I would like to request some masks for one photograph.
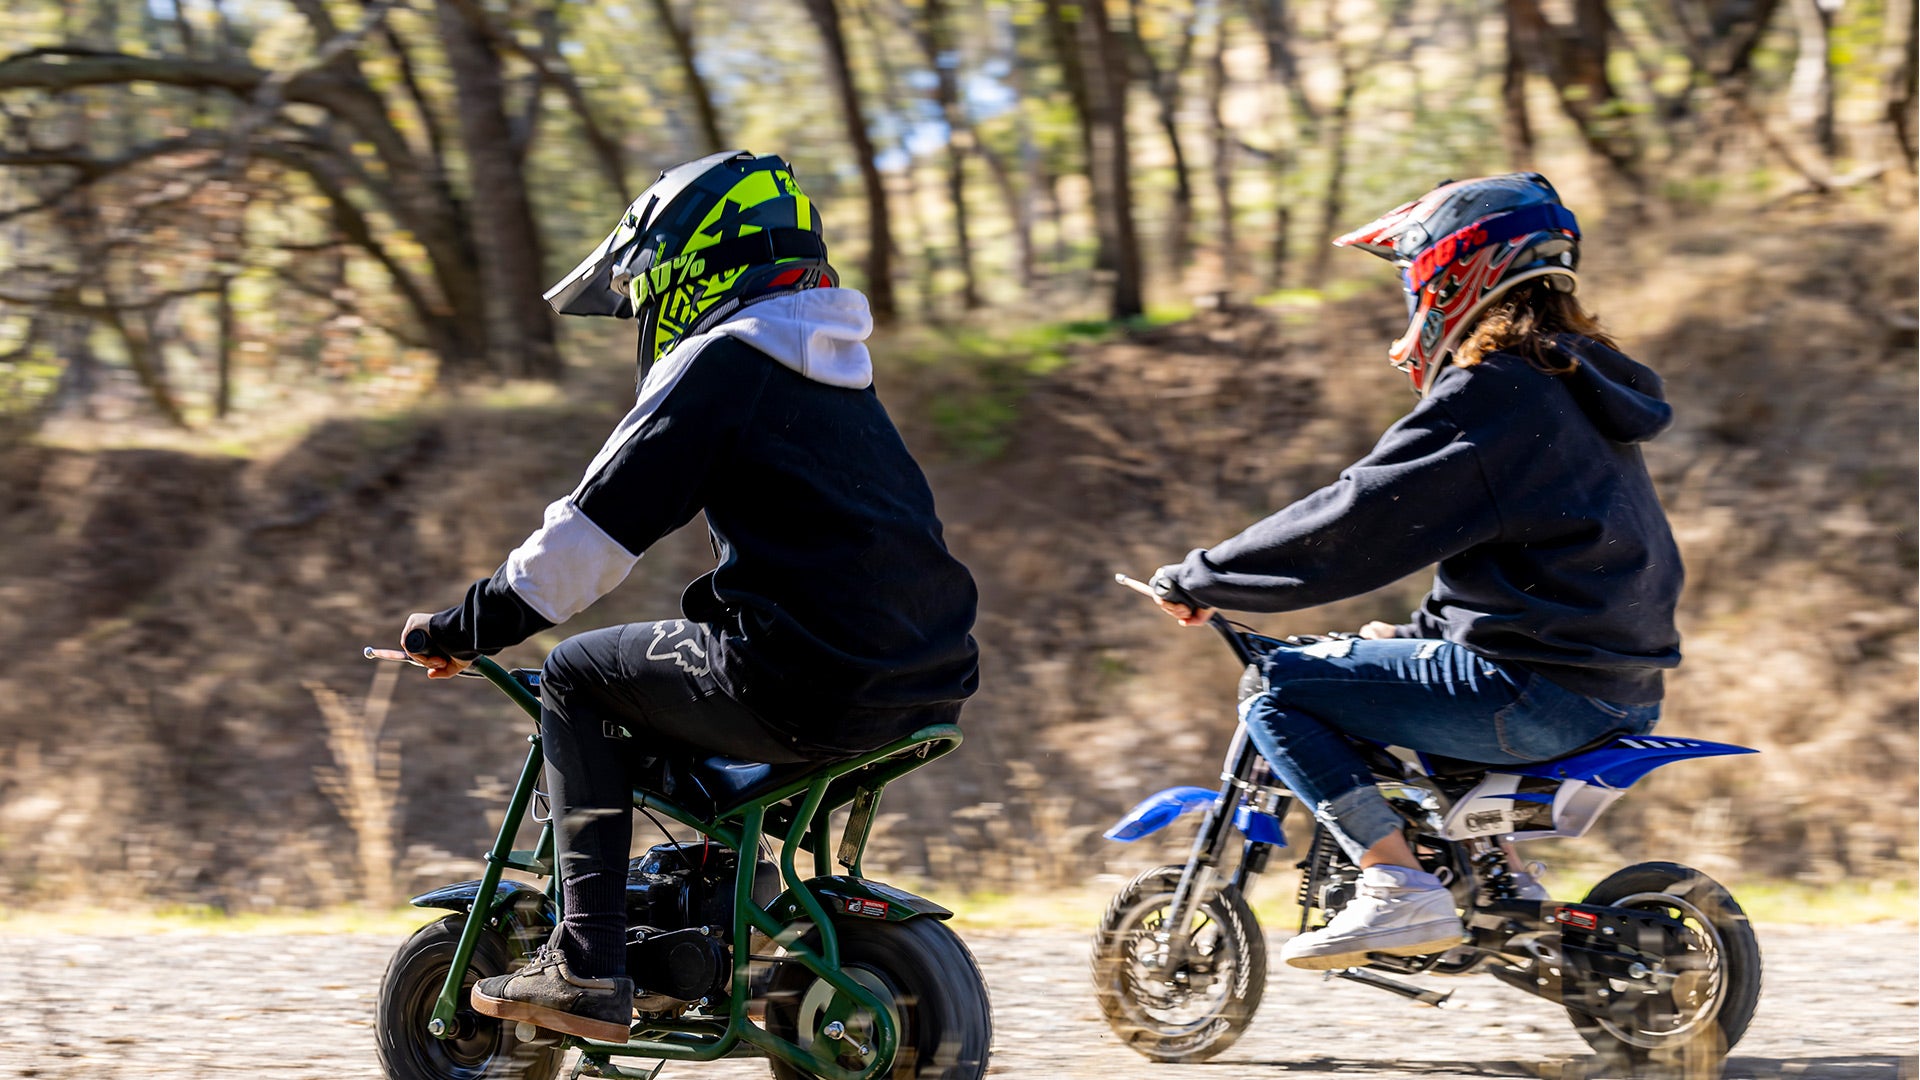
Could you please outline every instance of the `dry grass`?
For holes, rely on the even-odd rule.
[[[628,370],[583,368],[563,395],[502,389],[493,401],[451,399],[410,414],[335,417],[231,454],[145,446],[23,445],[0,457],[0,703],[0,887],[11,896],[99,905],[181,904],[240,914],[291,905],[327,909],[464,875],[493,829],[524,751],[525,720],[484,686],[402,679],[377,694],[383,718],[338,699],[318,710],[303,685],[355,686],[368,676],[357,649],[392,637],[406,612],[448,603],[536,524],[547,498],[570,487],[630,393]],[[1588,296],[1629,348],[1667,375],[1680,423],[1648,452],[1690,568],[1681,621],[1688,660],[1672,680],[1665,731],[1757,745],[1763,756],[1662,769],[1555,863],[1594,869],[1672,857],[1727,879],[1792,879],[1817,896],[1912,877],[1916,845],[1914,267],[1875,253],[1914,249],[1913,210],[1829,205],[1746,218],[1736,235],[1717,222],[1668,221],[1633,229],[1634,244],[1590,248]],[[1379,359],[1400,310],[1386,287],[1342,300],[1292,293],[1259,312],[1225,312],[1068,349],[1072,362],[962,371],[894,363],[882,342],[883,388],[935,484],[950,541],[980,579],[983,693],[967,710],[965,750],[888,790],[872,864],[953,891],[1030,896],[1180,858],[1180,844],[1109,846],[1096,833],[1142,795],[1174,783],[1210,783],[1232,726],[1233,663],[1208,635],[1183,632],[1107,582],[1115,569],[1143,573],[1328,481],[1409,404],[1403,381]],[[661,616],[711,560],[697,529],[653,549],[624,588],[578,619],[579,627]],[[1415,579],[1337,606],[1260,621],[1272,632],[1316,631],[1407,610],[1426,583]],[[992,409],[961,410],[971,443],[943,443],[934,406],[986,388]],[[549,633],[501,658],[531,664],[560,638]]]

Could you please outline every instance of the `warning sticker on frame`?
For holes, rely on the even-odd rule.
[[[845,911],[850,914],[873,918],[886,918],[890,907],[886,902],[857,898],[848,898],[845,902]]]

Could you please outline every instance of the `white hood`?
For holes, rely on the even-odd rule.
[[[809,379],[834,386],[862,389],[872,384],[872,363],[865,341],[874,329],[866,296],[857,290],[844,288],[817,288],[774,296],[751,304],[710,332],[729,335],[756,348]]]

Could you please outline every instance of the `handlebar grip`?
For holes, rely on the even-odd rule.
[[[403,645],[407,652],[415,655],[446,658],[448,655],[434,643],[428,631],[422,627],[417,627],[406,633],[403,639]]]

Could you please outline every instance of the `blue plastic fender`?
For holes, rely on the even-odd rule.
[[[1640,735],[1621,737],[1598,749],[1573,756],[1525,766],[1497,766],[1498,771],[1550,779],[1577,779],[1612,789],[1625,789],[1656,768],[1690,758],[1758,753],[1752,748],[1685,738]]]
[[[1131,842],[1161,830],[1186,813],[1211,806],[1220,797],[1217,790],[1194,786],[1184,786],[1164,790],[1146,798],[1103,834],[1108,839],[1123,842]],[[1234,813],[1234,824],[1249,840],[1282,846],[1286,844],[1280,821],[1275,817],[1243,804]]]

